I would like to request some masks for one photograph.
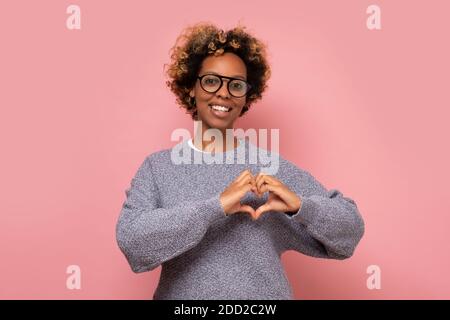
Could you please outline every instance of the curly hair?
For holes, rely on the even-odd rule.
[[[218,56],[226,52],[232,52],[241,58],[245,64],[247,69],[247,80],[250,84],[251,88],[247,95],[245,104],[240,115],[241,116],[250,109],[250,105],[261,98],[264,91],[267,87],[267,80],[270,78],[271,72],[266,55],[266,46],[260,41],[244,30],[244,26],[238,26],[226,32],[212,24],[202,22],[186,28],[178,37],[174,45],[171,49],[171,62],[167,70],[167,74],[170,80],[166,81],[167,85],[177,98],[177,102],[181,107],[185,108],[194,120],[198,118],[196,108],[189,94],[195,83],[203,61],[207,57],[211,55]]]

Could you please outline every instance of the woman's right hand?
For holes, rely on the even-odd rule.
[[[256,185],[256,181],[250,170],[246,169],[247,170],[242,171],[238,177],[233,181],[230,184],[220,195],[220,200],[224,213],[227,215],[233,214],[237,212],[246,212],[250,214],[253,220],[255,217],[255,210],[251,206],[247,205],[242,205],[240,202],[241,198],[249,191],[256,192],[257,188]]]

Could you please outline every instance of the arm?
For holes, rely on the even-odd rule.
[[[299,210],[295,212],[285,213],[289,220],[290,226],[293,232],[288,236],[287,245],[288,249],[292,249],[311,256],[335,259],[345,259],[352,256],[356,247],[363,235],[365,230],[365,225],[354,200],[344,196],[339,190],[335,189],[328,190],[310,174],[292,165],[289,181],[289,188],[300,198],[301,202]]]
[[[217,220],[226,217],[221,206],[218,194],[206,200],[181,202],[176,206],[169,208],[160,208],[158,202],[158,190],[152,173],[151,158],[147,157],[141,165],[132,180],[130,188],[125,191],[127,197],[123,205],[116,227],[116,237],[119,247],[125,256],[133,271],[137,273],[153,270],[164,262],[173,258],[192,248],[198,244],[211,224]]]

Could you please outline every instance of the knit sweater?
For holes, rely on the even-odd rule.
[[[133,272],[138,273],[149,271],[162,266],[160,280],[152,299],[293,299],[293,292],[281,262],[281,254],[290,249],[312,257],[335,259],[345,259],[351,257],[364,232],[364,223],[354,200],[345,196],[337,189],[328,190],[309,173],[276,154],[279,160],[279,168],[273,175],[297,194],[301,201],[300,209],[293,213],[268,211],[254,221],[248,213],[240,212],[226,216],[220,201],[220,194],[243,170],[248,169],[255,175],[267,166],[248,160],[262,150],[246,139],[240,139],[237,149],[215,154],[223,156],[223,163],[176,163],[173,159],[174,150],[189,150],[188,160],[203,154],[186,139],[171,148],[151,153],[143,161],[125,192],[126,196],[116,226],[117,244],[125,256]],[[256,208],[267,201],[268,192],[260,198],[250,191],[240,201]],[[239,163],[237,156],[245,152],[245,163]],[[226,156],[235,161],[225,163]]]

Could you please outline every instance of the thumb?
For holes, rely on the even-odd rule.
[[[253,217],[255,213],[255,211],[251,206],[247,205],[241,205],[239,209],[239,211],[246,212],[248,213]]]
[[[258,217],[265,212],[272,210],[272,207],[270,206],[271,205],[266,203],[257,208],[256,213],[255,211],[255,216]]]

